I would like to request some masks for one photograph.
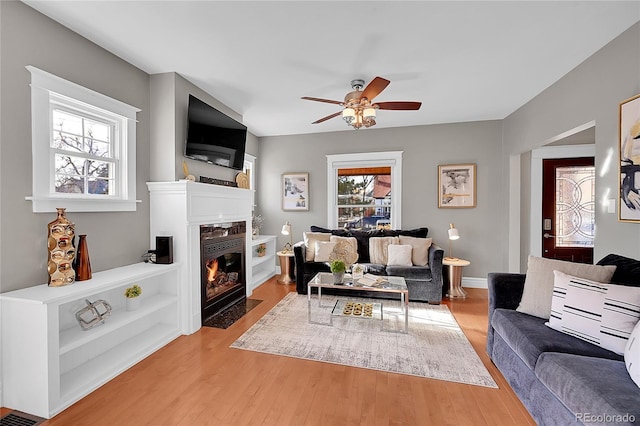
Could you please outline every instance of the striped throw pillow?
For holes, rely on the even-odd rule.
[[[640,321],[632,332],[625,349],[624,357],[626,366],[630,376],[635,383],[640,387]]]
[[[626,344],[633,329],[640,319],[640,287],[633,287],[602,283],[572,276],[559,271],[554,271],[554,283],[551,312],[547,326],[612,351],[620,355],[624,354]]]

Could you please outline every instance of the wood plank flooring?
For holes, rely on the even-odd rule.
[[[294,287],[277,284],[275,277],[255,290],[252,298],[264,301],[227,330],[204,327],[193,335],[180,337],[44,424],[52,426],[75,425],[161,425],[182,426],[205,425],[516,425],[536,425],[485,353],[485,343],[487,323],[487,291],[480,289],[467,289],[469,298],[459,301],[445,301],[473,346],[499,386],[495,389],[375,371],[234,349],[228,347]],[[0,414],[4,414],[9,410],[2,408]]]

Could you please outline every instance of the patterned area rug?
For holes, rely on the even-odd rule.
[[[323,295],[322,307],[318,307],[317,296],[313,297],[311,307],[311,321],[327,323],[327,325],[309,323],[307,296],[290,293],[237,340],[230,347],[235,348],[351,366],[462,383],[497,388],[496,384],[446,306],[417,303],[409,303],[409,334],[384,331],[380,328],[403,331],[404,323],[399,301],[383,300],[384,320],[334,316],[330,326],[331,311],[338,297]],[[365,300],[339,296],[340,300]],[[370,300],[378,303],[382,300]]]

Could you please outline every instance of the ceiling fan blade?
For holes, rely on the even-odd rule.
[[[340,115],[342,114],[342,111],[340,111],[322,118],[312,123],[313,124],[318,124],[323,122]]]
[[[338,101],[325,99],[312,97],[302,97],[301,99],[314,101],[328,103],[342,105],[343,103],[344,102]]]
[[[390,83],[390,81],[380,77],[375,77],[365,88],[362,93],[361,98],[366,98],[370,101],[384,90]]]
[[[384,110],[416,110],[420,109],[422,102],[402,101],[393,101],[391,102],[380,102],[375,104],[379,109]]]

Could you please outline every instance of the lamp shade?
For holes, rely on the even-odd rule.
[[[286,235],[290,235],[291,233],[291,224],[287,221],[283,226],[281,232],[281,234]]]
[[[448,231],[448,235],[450,240],[456,240],[460,238],[459,231],[458,233],[457,227],[456,229],[453,223],[451,225],[450,223],[450,228]]]

